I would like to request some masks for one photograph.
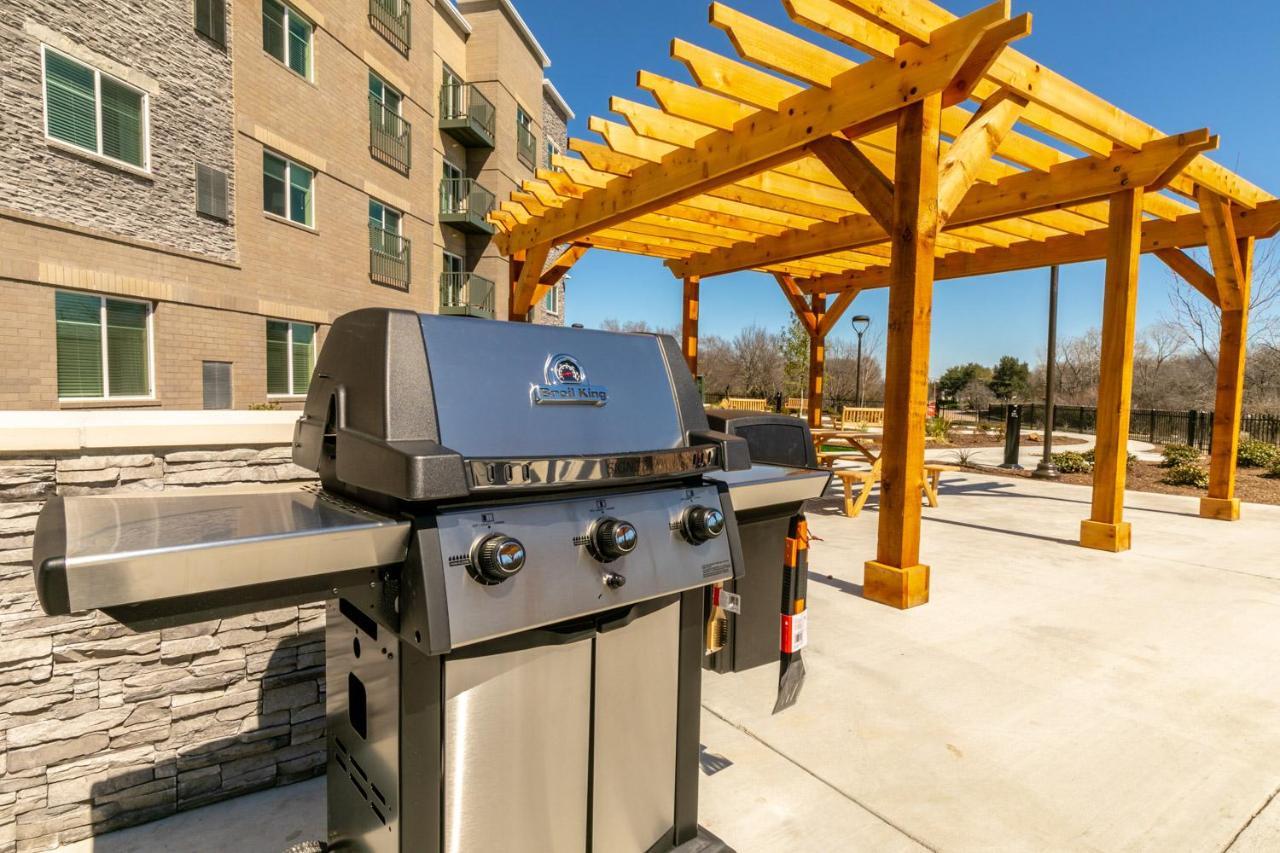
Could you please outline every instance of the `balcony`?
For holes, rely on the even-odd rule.
[[[405,291],[409,290],[410,276],[410,241],[398,234],[370,223],[370,277],[374,282]]]
[[[442,87],[440,97],[440,128],[468,147],[492,149],[495,145],[495,129],[496,115],[494,106],[473,84],[454,81],[445,83]]]
[[[494,209],[495,195],[472,179],[446,179],[441,180],[440,195],[440,222],[470,233],[494,234],[495,227],[487,220],[487,215]]]
[[[493,319],[495,315],[495,282],[472,273],[454,273],[446,272],[441,274],[440,314],[480,317]]]
[[[403,174],[407,174],[410,168],[411,152],[411,124],[374,96],[370,95],[369,100],[370,130],[370,150],[373,157]]]
[[[529,128],[521,124],[517,124],[517,153],[520,160],[530,169],[536,169],[537,145],[537,138]]]
[[[411,7],[410,0],[370,0],[369,15],[371,27],[400,51],[407,56],[410,48],[411,20]]]

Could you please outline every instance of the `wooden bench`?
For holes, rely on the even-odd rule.
[[[878,463],[869,470],[845,469],[833,470],[833,475],[841,481],[843,488],[845,515],[853,519],[859,515],[868,499],[873,485],[880,479],[880,471]],[[924,467],[924,493],[930,507],[938,507],[938,485],[943,472],[959,471],[958,467],[944,464],[926,463]],[[855,484],[862,486],[855,500],[852,489]]]
[[[884,408],[853,407],[847,406],[842,408],[841,417],[842,428],[848,429],[858,424],[867,425],[884,425]]]
[[[787,398],[784,408],[788,413],[794,413],[797,415],[803,415],[807,410],[807,401],[802,398]]]
[[[764,399],[726,397],[720,404],[721,408],[733,410],[741,410],[763,412],[769,412],[768,400]]]

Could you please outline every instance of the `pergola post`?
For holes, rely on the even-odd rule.
[[[865,564],[863,597],[902,609],[927,603],[929,594],[929,566],[920,564],[921,502],[923,487],[924,446],[935,248],[938,224],[939,131],[942,99],[937,94],[900,110],[897,127],[897,155],[891,237],[891,274],[885,380],[885,404],[877,558]]]
[[[825,333],[821,330],[823,317],[826,312],[826,294],[815,294],[811,296],[810,308],[815,320],[815,325],[809,336],[809,361],[807,390],[808,394],[808,408],[807,417],[811,428],[820,428],[822,424],[823,390],[825,367]]]
[[[698,374],[698,334],[700,299],[700,277],[693,275],[683,278],[682,321],[682,351],[690,371],[696,378]]]
[[[1115,553],[1131,548],[1131,528],[1122,518],[1126,480],[1139,263],[1144,190],[1140,187],[1113,194],[1110,199],[1099,385],[1098,389],[1095,461],[1091,517],[1081,523],[1080,545]]]
[[[1254,238],[1243,238],[1237,242],[1241,273],[1239,300],[1232,301],[1230,309],[1225,304],[1221,313],[1221,323],[1208,496],[1201,499],[1200,516],[1207,518],[1234,521],[1240,518],[1240,500],[1234,496],[1247,346],[1247,325],[1254,246]]]

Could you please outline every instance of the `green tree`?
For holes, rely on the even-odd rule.
[[[992,377],[991,371],[984,366],[977,363],[962,364],[948,368],[942,375],[937,384],[943,399],[953,401],[958,400],[961,393],[970,383],[976,380],[987,383]]]
[[[803,324],[793,315],[790,324],[779,336],[779,342],[784,362],[784,397],[803,397],[807,390],[810,338]]]
[[[1008,401],[1022,399],[1028,396],[1030,385],[1030,370],[1028,364],[1013,357],[1007,355],[1002,357],[992,372],[989,386],[993,394],[1001,400]]]

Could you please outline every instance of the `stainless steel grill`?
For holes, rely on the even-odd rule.
[[[816,496],[827,476],[736,473],[749,467],[744,441],[709,429],[692,379],[671,339],[366,309],[338,319],[325,341],[295,435],[294,461],[319,473],[323,488],[170,496],[54,499],[37,529],[35,572],[42,605],[51,614],[98,608],[127,624],[147,628],[272,607],[287,601],[330,599],[327,628],[329,843],[337,849],[375,851],[635,851],[725,848],[699,832],[696,821],[699,687],[704,635],[704,587],[742,574],[732,492],[758,503],[771,489]]]

